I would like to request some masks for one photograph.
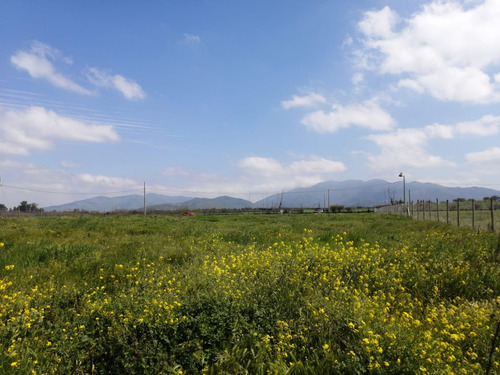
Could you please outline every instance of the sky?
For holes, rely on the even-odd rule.
[[[346,1],[323,0],[113,1],[19,1],[0,1],[0,203],[13,208],[23,200],[45,207],[103,195],[114,196],[146,193],[206,197],[226,195],[255,201],[276,193],[328,181],[383,179],[392,182],[401,181],[400,172],[409,181],[431,182],[451,186],[481,186],[500,190],[500,25],[500,0],[368,0]]]

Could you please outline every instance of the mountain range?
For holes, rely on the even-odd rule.
[[[225,196],[214,198],[194,198],[182,196],[171,196],[155,194],[121,196],[113,197],[96,197],[56,206],[43,207],[45,211],[68,211],[79,210],[103,212],[108,212],[120,210],[141,210],[144,206],[145,197],[147,210],[211,209],[277,208],[312,208],[325,207],[329,205],[341,205],[347,207],[371,207],[405,199],[409,201],[424,200],[452,200],[457,198],[474,199],[479,200],[485,197],[500,196],[500,191],[492,189],[479,187],[448,187],[432,183],[410,182],[405,184],[406,191],[403,195],[403,182],[399,181],[394,183],[378,179],[366,181],[355,180],[323,182],[306,188],[300,188],[274,194],[256,202]]]

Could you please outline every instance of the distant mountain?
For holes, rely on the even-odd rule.
[[[393,191],[397,187],[385,180],[372,180],[368,181],[354,180],[348,180],[346,181],[331,181],[325,182],[306,188],[300,188],[296,189],[269,197],[255,203],[259,207],[278,207],[280,203],[282,207],[291,208],[298,208],[303,207],[308,208],[325,207],[329,205],[343,205],[347,207],[354,207],[358,206],[369,207],[388,201],[388,189],[392,187]]]
[[[255,203],[242,199],[224,196],[211,199],[205,198],[193,198],[181,196],[171,196],[152,194],[146,194],[146,206],[150,210],[203,209],[218,208],[236,209],[253,208],[298,208],[302,207],[307,208],[327,207],[328,203],[332,205],[342,205],[346,207],[372,207],[378,205],[388,204],[393,200],[403,200],[403,181],[391,182],[377,179],[366,181],[357,180],[337,181],[328,181],[306,188],[300,188],[270,196]],[[408,182],[406,186],[406,200],[436,200],[445,201],[460,198],[481,200],[483,197],[500,196],[500,191],[486,188],[476,187],[463,188],[457,187],[446,187],[438,184],[415,182]],[[133,210],[142,209],[144,204],[144,198],[141,194],[115,197],[97,197],[57,206],[44,207],[44,211],[66,211],[81,210],[103,212],[122,210]]]
[[[429,183],[412,182],[406,185],[407,192],[406,197],[407,201],[410,195],[411,201],[422,200],[433,200],[438,199],[442,201],[448,200],[451,201],[454,199],[460,198],[480,200],[485,197],[500,196],[500,191],[492,189],[479,187],[469,187],[465,188],[457,187],[447,187],[435,184]]]
[[[376,179],[367,181],[355,180],[323,182],[307,188],[301,188],[268,197],[254,204],[258,207],[278,207],[281,201],[281,206],[287,208],[298,208],[303,207],[312,208],[328,206],[328,202],[332,205],[342,205],[348,207],[371,207],[384,204],[389,204],[391,200],[403,200],[403,181],[392,182]],[[463,188],[455,187],[447,187],[430,183],[411,182],[406,184],[406,200],[432,200],[439,199],[440,201],[451,200],[458,198],[473,199],[477,200],[494,195],[500,196],[500,191],[478,187]]]
[[[187,201],[182,202],[176,205],[159,205],[149,207],[149,209],[156,210],[165,210],[172,209],[173,206],[178,208],[197,209],[209,209],[213,208],[220,209],[224,208],[231,209],[237,209],[252,208],[255,206],[252,202],[242,199],[235,198],[227,196],[222,196],[215,198],[211,199],[205,198],[197,198],[191,199]]]
[[[126,195],[128,196],[108,197],[101,196],[56,206],[43,207],[45,211],[68,211],[79,210],[103,212],[107,212],[119,210],[131,210],[143,208],[144,204],[144,195]],[[155,194],[146,194],[146,206],[164,204],[177,204],[191,199],[190,197],[178,196],[170,196]]]

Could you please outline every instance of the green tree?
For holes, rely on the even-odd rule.
[[[36,203],[29,203],[26,201],[21,201],[19,205],[15,208],[21,212],[37,212],[39,211],[38,204]]]

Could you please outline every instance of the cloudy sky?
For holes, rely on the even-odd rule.
[[[408,181],[434,182],[452,186],[484,186],[500,190],[500,2],[496,0],[463,0],[255,1],[51,1],[1,1],[0,6],[0,147],[0,202],[11,208],[23,199],[44,206],[88,198],[96,195],[141,194],[145,182],[148,193],[206,196],[230,195],[254,201],[283,190],[312,185],[323,181],[380,178],[395,182],[402,171]]]

